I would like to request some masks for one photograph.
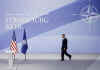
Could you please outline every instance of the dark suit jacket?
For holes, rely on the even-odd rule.
[[[63,48],[67,49],[67,38],[64,38],[62,42],[62,50]]]

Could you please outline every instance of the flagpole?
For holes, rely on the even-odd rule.
[[[26,53],[25,55],[25,62],[26,60]]]
[[[15,62],[15,55],[13,51],[11,51],[12,53],[12,59],[14,65]],[[15,27],[17,26],[13,25],[13,31],[17,28]]]
[[[14,60],[15,58],[13,56],[15,55],[13,53],[15,52],[12,52],[12,59],[14,65]],[[13,24],[13,32],[15,28],[15,27]]]
[[[11,46],[10,44],[9,53],[9,61],[8,59],[9,63],[9,69],[12,69],[13,67],[14,62],[13,59],[13,52],[11,50]]]
[[[13,65],[15,62],[15,55],[13,53]]]
[[[12,69],[13,65],[13,60],[12,53],[13,52],[9,51],[9,69]]]

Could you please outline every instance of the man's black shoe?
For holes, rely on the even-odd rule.
[[[62,60],[60,61],[65,61],[63,60]]]

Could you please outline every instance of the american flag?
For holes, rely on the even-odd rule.
[[[16,42],[16,38],[15,31],[13,31],[12,42],[11,40],[10,49],[11,51],[15,56],[18,51],[17,45]]]

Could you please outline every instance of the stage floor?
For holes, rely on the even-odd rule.
[[[21,54],[16,55],[16,59],[12,69],[10,68],[9,67],[9,63],[7,62],[9,62],[8,58],[9,60],[9,55],[7,54],[0,54],[0,70],[100,70],[100,55],[98,54],[73,54],[72,60],[70,62],[66,56],[65,59],[67,59],[63,62],[60,61],[60,55],[58,54],[27,54],[27,60],[25,63],[24,56]]]

